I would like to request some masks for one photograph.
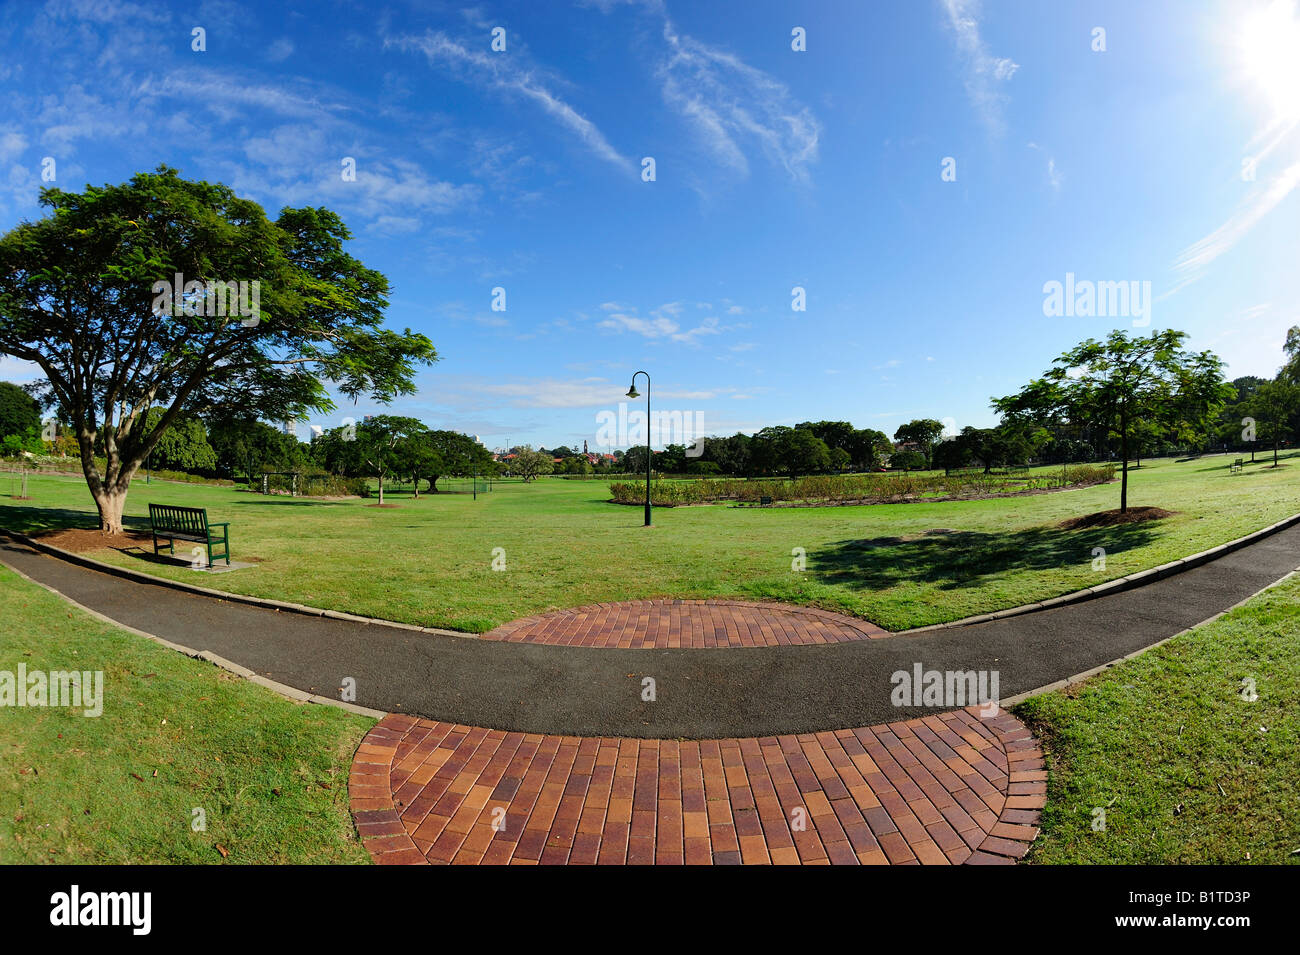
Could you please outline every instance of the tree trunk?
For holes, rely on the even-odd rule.
[[[1121,416],[1121,446],[1122,468],[1121,493],[1121,513],[1127,513],[1127,494],[1129,446],[1128,441],[1126,409],[1122,405]]]
[[[378,492],[379,496],[378,501],[379,506],[383,507],[384,498],[383,475],[382,472],[378,475],[378,483],[379,481]]]
[[[119,534],[123,533],[122,514],[127,494],[126,489],[114,489],[102,488],[92,493],[100,516],[101,530],[104,534]]]
[[[413,476],[413,491],[414,499],[418,500],[419,494],[419,490],[418,486],[419,480],[418,474],[417,476]]]

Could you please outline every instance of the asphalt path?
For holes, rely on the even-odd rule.
[[[479,640],[265,609],[123,578],[46,555],[7,538],[0,538],[0,561],[113,620],[198,651],[207,650],[274,680],[321,696],[336,697],[345,677],[355,679],[357,704],[375,709],[502,730],[557,734],[697,739],[807,732],[877,724],[932,713],[934,709],[893,706],[891,674],[901,670],[997,671],[1002,700],[1089,670],[1165,639],[1220,612],[1300,566],[1300,525],[1295,525],[1200,566],[1133,589],[1061,607],[971,625],[904,636],[823,645],[701,649],[639,649],[583,648]],[[643,678],[654,678],[655,700],[643,700]]]

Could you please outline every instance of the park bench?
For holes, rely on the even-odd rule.
[[[166,539],[169,552],[174,555],[175,540],[180,540],[200,543],[206,546],[208,557],[208,568],[216,558],[225,558],[226,565],[230,566],[228,522],[208,523],[206,509],[154,504],[150,503],[149,510],[155,555],[160,552],[159,538]],[[213,553],[216,544],[222,545],[222,554]],[[219,528],[219,535],[213,532]]]
[[[1234,461],[1230,467],[1230,474],[1238,473],[1242,471],[1243,467],[1243,458],[1239,458]]]

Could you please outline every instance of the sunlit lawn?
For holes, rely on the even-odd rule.
[[[127,500],[127,515],[145,527],[149,501],[207,507],[212,520],[230,520],[234,559],[260,561],[259,567],[223,575],[202,575],[110,550],[95,555],[110,562],[217,588],[425,625],[482,631],[522,615],[604,601],[657,597],[775,599],[845,611],[897,630],[1041,600],[1176,559],[1248,533],[1300,510],[1300,467],[1290,458],[1274,471],[1262,460],[1231,476],[1227,456],[1211,456],[1188,462],[1152,461],[1131,474],[1130,503],[1178,511],[1165,521],[1065,533],[1054,526],[1062,520],[1118,506],[1118,483],[1084,489],[981,501],[835,507],[765,508],[724,505],[656,509],[653,528],[643,529],[641,508],[609,504],[606,481],[549,478],[528,485],[501,481],[475,501],[466,493],[387,497],[399,507],[380,509],[361,499],[330,502],[253,494],[228,488],[136,481]],[[28,481],[32,501],[11,501],[0,485],[0,525],[23,531],[96,524],[87,490],[78,477],[35,476]],[[491,570],[495,548],[504,549],[505,571]],[[1093,570],[1094,548],[1105,549],[1105,571]],[[791,569],[802,547],[807,569]]]
[[[105,681],[101,716],[63,707],[0,707],[0,863],[324,863],[367,862],[348,813],[348,773],[352,755],[372,720],[329,707],[293,703],[202,661],[197,661],[91,617],[0,566],[0,671],[103,671]]]
[[[1300,636],[1300,578],[1294,577],[1231,614],[1107,671],[1076,691],[1038,696],[1016,708],[1047,746],[1050,772],[1043,830],[1029,857],[1034,862],[1103,864],[1300,863]]]

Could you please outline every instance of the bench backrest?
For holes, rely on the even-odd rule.
[[[151,523],[155,531],[175,531],[183,533],[207,535],[206,509],[166,505],[159,505],[150,503],[149,508]]]

